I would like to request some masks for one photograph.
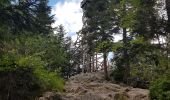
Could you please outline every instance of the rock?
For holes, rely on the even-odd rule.
[[[61,95],[58,94],[53,92],[47,92],[43,94],[43,96],[38,99],[40,100],[62,100]]]
[[[60,96],[56,95],[56,96],[52,93],[48,93],[42,97],[45,97],[45,99],[38,99],[41,100],[149,100],[149,90],[145,89],[140,89],[118,84],[114,84],[108,81],[105,81],[104,78],[104,73],[102,72],[97,72],[95,73],[87,73],[83,74],[83,73],[72,77],[66,82],[65,87],[65,93],[61,93]],[[54,99],[51,99],[52,98]]]

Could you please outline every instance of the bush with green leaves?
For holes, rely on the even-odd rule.
[[[4,42],[4,47],[2,53],[0,57],[0,73],[1,77],[0,82],[0,91],[1,89],[0,95],[0,99],[3,100],[7,99],[8,100],[13,100],[14,97],[17,100],[31,100],[35,99],[35,97],[39,96],[44,92],[49,90],[58,92],[59,91],[63,91],[64,84],[64,80],[61,78],[57,72],[48,70],[46,67],[48,63],[46,61],[43,57],[44,57],[44,52],[46,51],[42,49],[44,45],[43,42],[40,42],[40,39],[37,43],[37,38],[31,37],[22,40],[22,38],[20,39],[17,38],[16,40],[8,41]]]
[[[151,100],[170,100],[170,79],[165,77],[164,77],[157,79],[152,82],[151,81],[150,88],[150,96]]]

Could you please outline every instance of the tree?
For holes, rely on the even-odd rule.
[[[53,17],[55,16],[51,15],[53,16],[50,15],[51,11],[51,7],[49,6],[48,5],[48,0],[39,0],[39,2],[35,11],[36,13],[36,19],[38,26],[37,24],[37,29],[38,29],[40,34],[49,34],[53,32],[53,27],[52,29],[51,25],[54,21]]]
[[[128,31],[126,30],[130,29],[131,22],[129,20],[129,12],[132,10],[128,8],[130,7],[128,6],[131,6],[129,2],[125,0],[112,0],[111,2],[112,2],[111,8],[113,8],[110,10],[114,13],[116,13],[116,15],[118,18],[119,19],[117,27],[120,27],[117,29],[121,29],[122,31],[122,32],[118,31],[117,33],[119,32],[119,35],[121,32],[123,39],[123,50],[122,48],[123,52],[122,52],[123,54],[122,65],[118,67],[123,67],[119,69],[123,71],[120,72],[125,75],[121,75],[123,79],[124,82],[127,82],[127,80],[130,76],[130,66],[129,61],[128,46]],[[117,64],[120,64],[118,60]]]
[[[66,33],[63,25],[59,25],[56,29],[56,34],[60,41],[63,42],[64,42],[65,38],[65,35],[68,33]]]
[[[98,51],[96,52],[101,52],[103,53],[104,63],[105,78],[108,79],[107,64],[107,53],[108,53],[110,48],[107,47],[109,47],[107,43],[112,41],[113,37],[112,38],[113,32],[113,30],[116,29],[116,22],[112,23],[114,22],[111,21],[116,19],[114,15],[108,10],[109,8],[109,1],[105,0],[91,0],[87,5],[83,5],[84,13],[84,15],[86,19],[84,25],[86,26],[83,29],[82,35],[83,34],[84,34],[84,38],[82,38],[88,42],[86,42],[88,50],[89,53],[93,53],[95,50],[96,47]]]
[[[0,8],[1,17],[0,15],[0,20],[2,25],[1,26],[2,28],[5,27],[8,29],[8,34],[9,33],[15,34],[19,34],[23,31],[27,31],[37,33],[41,34],[40,33],[43,31],[45,33],[53,32],[52,31],[51,25],[54,21],[53,18],[54,17],[49,15],[51,10],[52,9],[48,6],[47,5],[48,1],[46,0],[19,0],[15,2],[11,3],[13,2],[10,0],[3,2],[4,0],[0,3],[1,7]],[[1,32],[2,34],[0,35],[7,33],[7,32],[3,32],[3,29]]]
[[[165,24],[163,20],[164,19],[161,19],[157,13],[158,12],[155,8],[156,4],[156,1],[152,0],[149,1],[145,0],[142,1],[138,0],[129,0],[131,1],[123,0],[112,0],[113,4],[113,10],[116,11],[116,14],[119,18],[119,26],[122,30],[121,32],[123,36],[122,44],[123,46],[117,48],[116,52],[114,53],[116,54],[115,59],[118,71],[124,75],[117,74],[119,75],[123,78],[125,82],[128,81],[128,78],[135,77],[140,77],[138,76],[133,76],[134,67],[133,66],[138,63],[141,63],[143,64],[136,66],[140,69],[137,71],[141,72],[141,67],[143,70],[142,66],[145,66],[145,63],[151,63],[149,64],[154,67],[154,63],[153,62],[157,63],[158,59],[152,59],[156,57],[154,56],[159,56],[159,54],[157,55],[154,54],[151,48],[154,48],[154,52],[158,51],[163,54],[164,51],[161,51],[161,49],[165,49],[164,48],[160,41],[160,36],[165,36]],[[156,38],[159,42],[159,44],[152,44],[151,41],[156,40]],[[144,64],[143,61],[141,60],[146,59],[144,56],[147,56],[147,60]],[[154,68],[149,69],[150,68],[146,69],[150,70]]]

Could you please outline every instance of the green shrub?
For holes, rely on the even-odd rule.
[[[44,62],[40,59],[42,58],[37,57],[33,57],[29,56],[31,57],[24,57],[20,59],[18,64],[20,65],[18,66],[24,66],[31,67],[33,70],[34,76],[40,81],[40,85],[44,85],[43,87],[46,89],[50,89],[56,91],[62,91],[63,89],[63,85],[64,81],[57,74],[53,72],[49,72],[48,70],[44,69]]]
[[[5,53],[2,56],[0,60],[0,77],[1,75],[0,82],[0,99],[3,100],[7,100],[5,99],[12,100],[15,98],[17,100],[32,100],[36,97],[40,95],[44,92],[49,90],[58,92],[63,90],[64,83],[63,79],[58,76],[57,73],[51,72],[47,70],[44,68],[45,64],[40,57],[34,56],[25,56],[17,54],[16,52],[11,51]]]
[[[163,77],[161,78],[160,78],[152,82],[151,81],[150,88],[150,96],[151,100],[170,100],[170,79]]]
[[[115,55],[115,59],[114,57],[115,63],[115,64],[113,72],[111,73],[111,77],[113,77],[115,81],[122,82],[123,82],[123,80],[125,72],[124,66],[122,65],[124,61],[122,57],[122,56],[119,55],[119,52],[116,52]]]
[[[120,68],[116,68],[111,74],[111,77],[113,77],[115,81],[122,82],[123,82],[124,72],[125,71],[118,69]]]

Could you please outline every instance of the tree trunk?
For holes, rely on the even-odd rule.
[[[87,60],[87,66],[88,64],[87,71],[90,72],[91,72],[91,57],[88,53]]]
[[[96,54],[96,72],[98,69],[98,64],[97,53]]]
[[[83,53],[83,72],[86,73],[86,69],[85,62],[85,53]]]
[[[94,72],[95,69],[94,64],[94,54],[92,57],[92,71]]]
[[[124,55],[123,53],[124,57],[124,68],[125,72],[124,75],[124,79],[123,79],[126,83],[127,81],[127,80],[130,76],[130,71],[129,60],[127,59],[129,59],[127,51],[127,33],[126,28],[123,28],[123,43],[125,48],[124,49],[124,53],[123,51]]]
[[[105,52],[103,53],[104,63],[104,68],[105,78],[106,80],[110,78],[108,76],[107,63],[107,53]]]
[[[167,28],[167,57],[169,62],[169,51],[170,53],[169,49],[170,45],[169,47],[170,41],[170,0],[166,0],[166,7],[168,19]],[[167,66],[169,69],[169,63],[168,61],[168,66]]]
[[[168,25],[170,25],[170,0],[166,0],[166,7],[168,19]],[[169,30],[170,30],[170,29],[169,28]]]

